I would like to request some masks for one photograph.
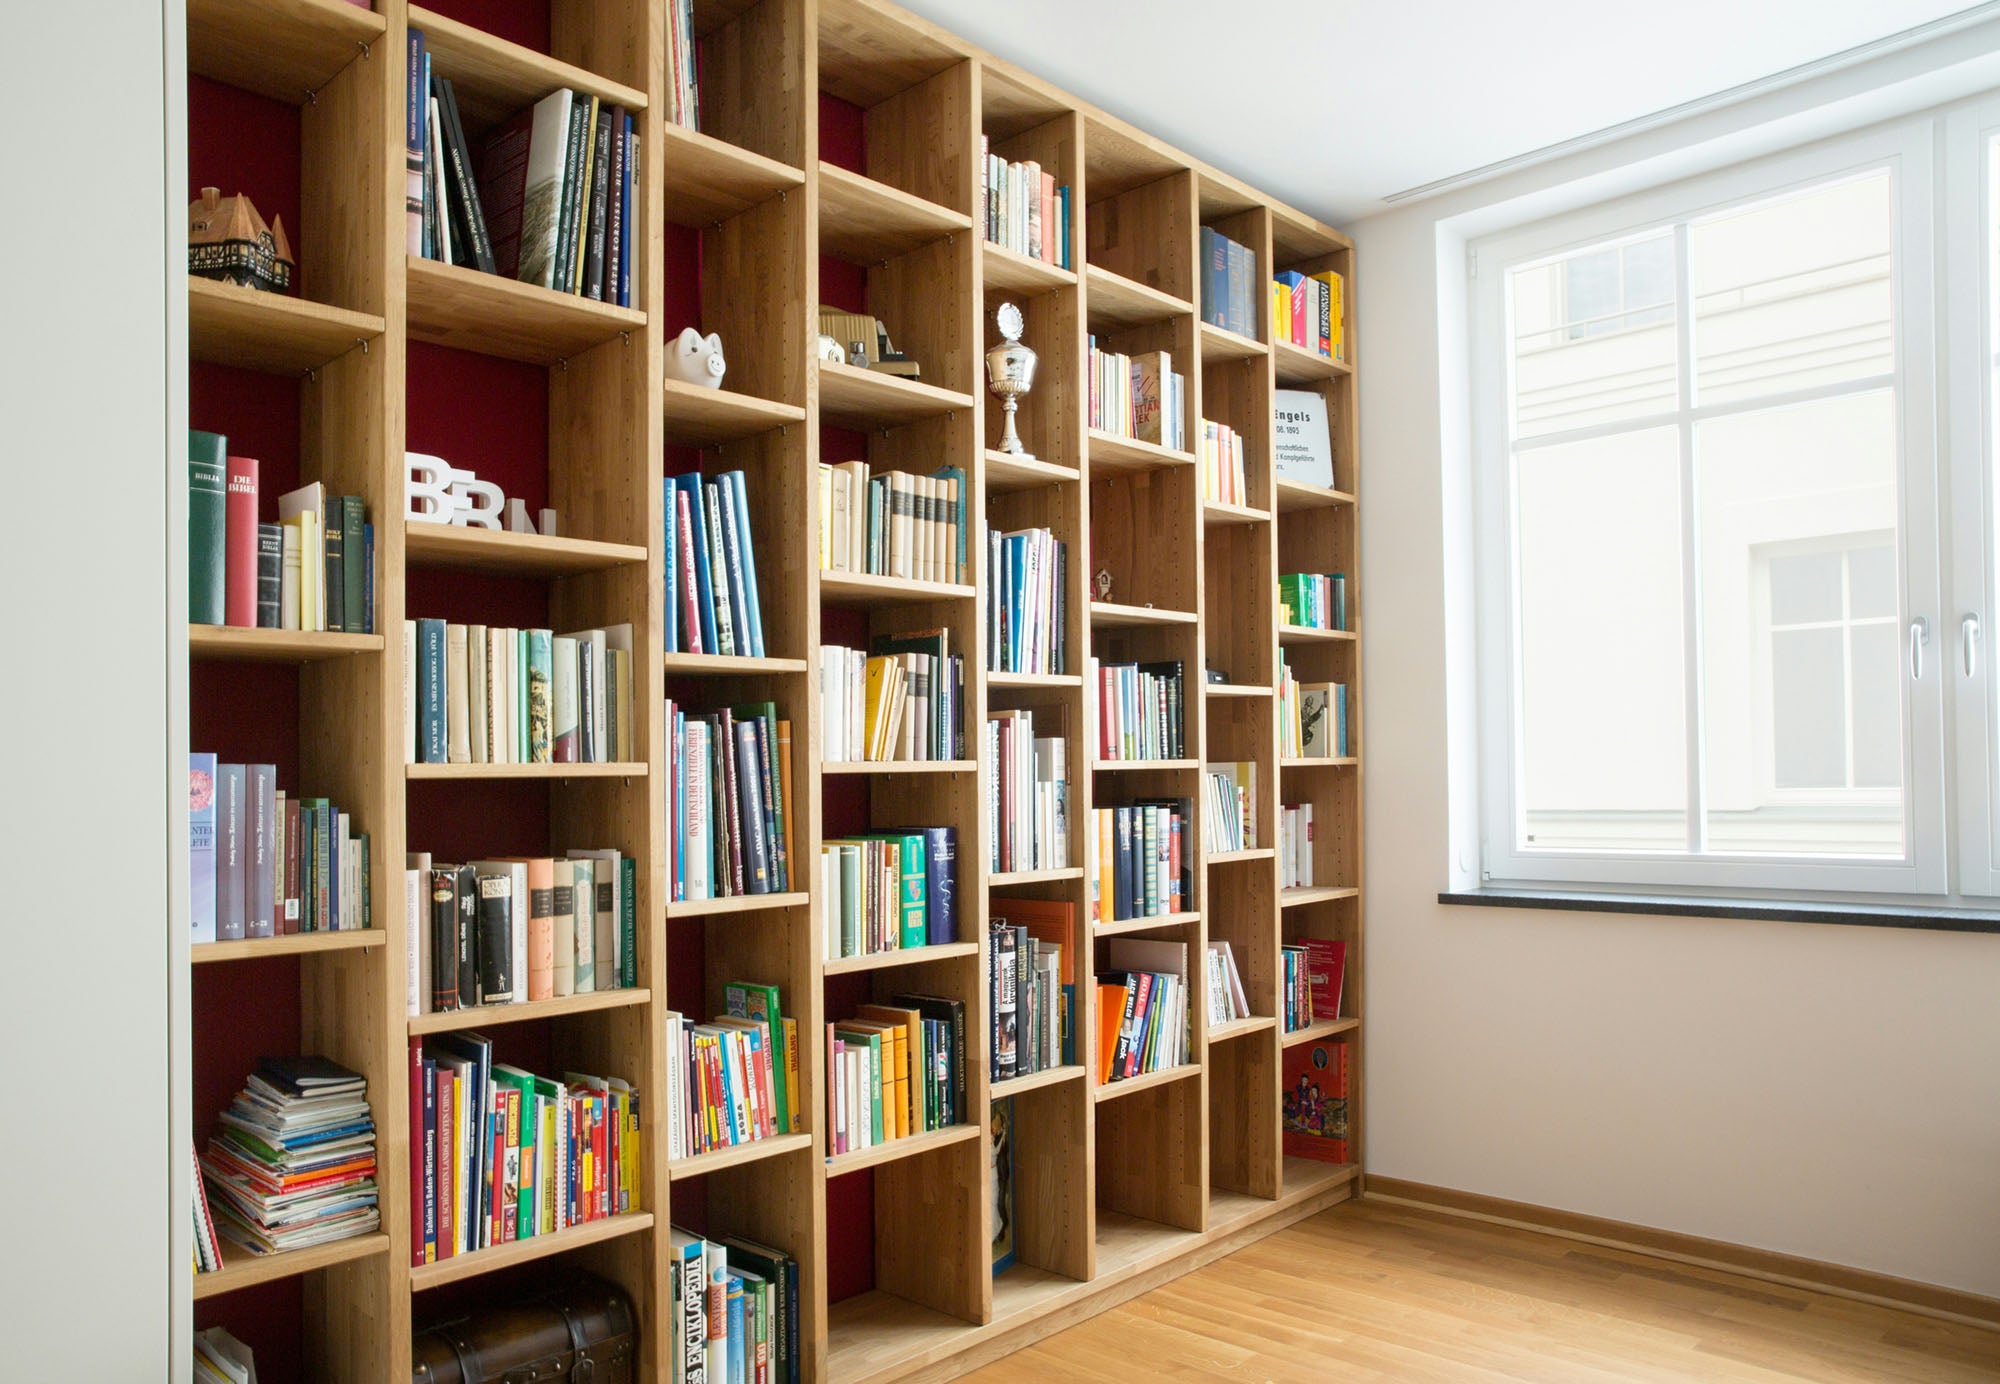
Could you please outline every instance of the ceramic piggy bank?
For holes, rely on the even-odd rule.
[[[696,386],[719,388],[726,368],[723,347],[718,334],[711,334],[704,337],[693,328],[684,328],[676,340],[668,343],[666,364],[668,376]]]

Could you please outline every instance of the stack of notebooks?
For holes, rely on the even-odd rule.
[[[1280,809],[1279,836],[1277,851],[1281,889],[1314,887],[1313,804],[1284,804]]]
[[[1256,764],[1252,761],[1240,761],[1227,764],[1210,764],[1204,771],[1204,789],[1207,795],[1204,829],[1205,847],[1209,853],[1224,853],[1255,849],[1258,844],[1256,805]]]
[[[461,864],[433,863],[428,851],[406,856],[405,884],[407,1013],[412,1015],[552,999],[582,993],[637,987],[637,861],[612,849],[569,851],[566,857],[490,859]]]
[[[856,460],[839,463],[819,462],[820,503],[819,564],[821,570],[870,574],[958,585],[971,580],[967,552],[969,496],[964,469],[950,465],[924,476],[898,470],[873,476],[868,462]]]
[[[791,805],[792,722],[779,719],[774,702],[753,703],[704,713],[689,712],[671,699],[664,706],[669,743],[667,802],[670,895],[674,902],[784,892],[793,889],[794,821]]]
[[[1087,836],[1090,857],[1087,868],[1093,922],[1107,922],[1180,913],[1192,908],[1193,839],[1192,800],[1185,798],[1142,799],[1133,805],[1093,809],[1093,829]]]
[[[1185,754],[1183,732],[1183,666],[1179,659],[1138,664],[1100,664],[1096,669],[1099,714],[1097,759],[1117,761],[1179,759]]]
[[[1173,371],[1171,353],[1157,350],[1130,357],[1099,349],[1095,335],[1089,338],[1088,425],[1094,429],[1180,451],[1186,450],[1185,378]]]
[[[988,527],[988,583],[985,593],[988,644],[987,665],[994,672],[1059,675],[1066,672],[1068,554],[1068,545],[1044,528],[1007,533]]]
[[[262,500],[258,459],[229,454],[227,439],[216,433],[189,431],[189,623],[324,632],[372,633],[374,629],[374,530],[359,496],[328,496],[320,482],[301,487],[278,497],[278,523],[260,523]]]
[[[990,152],[987,136],[981,133],[981,201],[985,239],[1017,253],[1062,268],[1070,268],[1070,187],[1057,184],[1056,178],[1036,161],[1010,162]]]
[[[1069,868],[1069,782],[1068,741],[1063,735],[1037,736],[1034,712],[1026,710],[1006,710],[988,714],[986,760],[992,770],[982,783],[989,830],[988,870],[1000,873]],[[1042,712],[1045,726],[1052,713]]]
[[[1251,1010],[1231,945],[1226,939],[1208,941],[1206,948],[1206,967],[1208,1023],[1212,1027],[1251,1017]]]
[[[826,841],[821,848],[819,886],[823,892],[827,930],[825,960],[831,960],[956,942],[956,827],[924,827]]]
[[[1199,233],[1200,320],[1245,337],[1258,336],[1256,292],[1257,269],[1255,251],[1204,225]]]
[[[1188,1062],[1190,1047],[1185,942],[1111,938],[1107,955],[1110,969],[1097,975],[1097,1071],[1100,1084],[1178,1067]]]
[[[888,1004],[862,1004],[851,1019],[829,1023],[826,1028],[828,1085],[826,1110],[829,1153],[834,1155],[871,1148],[893,1140],[965,1123],[965,1006],[961,1001],[937,996],[905,994]]]
[[[781,1015],[777,986],[736,982],[724,986],[724,1013],[703,1024],[671,1011],[666,1016],[668,1048],[666,1126],[669,1159],[682,1159],[802,1129],[799,1105],[801,1074],[796,1020]]]
[[[745,475],[739,469],[708,478],[697,472],[668,478],[664,506],[665,597],[664,642],[666,652],[739,657],[765,657],[766,653]]]
[[[798,1263],[786,1253],[755,1241],[734,1237],[706,1240],[677,1226],[670,1228],[669,1283],[671,1304],[667,1332],[671,1362],[670,1379],[680,1384],[799,1384],[803,1362],[800,1332],[800,1284]]]
[[[373,927],[369,836],[353,831],[351,816],[322,798],[303,799],[277,787],[274,764],[220,764],[212,753],[190,753],[189,850],[192,941],[199,943]]]
[[[1329,359],[1344,359],[1343,323],[1344,307],[1344,283],[1338,272],[1326,271],[1308,275],[1295,271],[1281,271],[1271,281],[1271,305],[1276,338]]]
[[[1306,574],[1281,574],[1278,583],[1278,597],[1284,624],[1328,630],[1347,630],[1346,609],[1346,584],[1344,574]]]
[[[1200,459],[1204,500],[1241,506],[1249,504],[1243,436],[1228,425],[1203,418],[1201,422]]]
[[[379,1225],[375,1130],[362,1076],[323,1057],[262,1058],[230,1105],[223,1113],[201,1162],[219,1235],[259,1255],[310,1247],[373,1232]]]
[[[642,1138],[639,1093],[624,1080],[570,1072],[555,1080],[494,1060],[491,1040],[469,1032],[410,1040],[409,1056],[411,1265],[418,1266],[641,1209]]]
[[[1075,945],[1072,939],[1075,906],[1066,902],[1009,898],[994,900],[988,935],[991,1078],[997,1081],[1030,1074],[1074,1061],[1072,1029]]]
[[[639,140],[632,112],[587,93],[561,88],[474,141],[468,138],[451,79],[433,71],[423,32],[410,28],[407,53],[406,166],[407,253],[621,306],[632,306],[637,242],[643,232],[638,172]]]
[[[950,651],[950,631],[940,627],[905,634],[877,636],[867,652],[827,643],[820,650],[820,682],[825,762],[877,762],[963,759],[962,709],[964,694],[964,659]]]
[[[257,1384],[258,1377],[251,1349],[221,1326],[211,1326],[195,1332],[192,1380],[197,1384]]]
[[[406,763],[598,763],[631,761],[635,752],[633,644],[630,623],[557,635],[548,630],[453,624],[437,619],[404,620],[404,746]]]

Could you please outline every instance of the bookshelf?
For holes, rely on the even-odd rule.
[[[763,1239],[799,1259],[805,1378],[842,1384],[952,1375],[1358,1191],[1361,1171],[1282,1155],[1280,1070],[1288,1047],[1333,1040],[1352,1053],[1351,1142],[1362,1148],[1361,760],[1280,762],[1273,695],[1280,651],[1300,678],[1347,682],[1355,747],[1362,744],[1359,635],[1279,626],[1276,574],[1341,570],[1359,610],[1354,354],[1330,362],[1259,331],[1236,337],[1199,321],[1198,230],[1208,224],[1253,248],[1259,286],[1277,269],[1354,271],[1344,236],[882,0],[697,0],[704,130],[666,123],[666,19],[646,0],[471,1],[188,0],[191,180],[245,191],[284,215],[300,253],[299,294],[282,299],[189,282],[193,423],[243,439],[279,479],[363,496],[376,529],[376,635],[189,628],[193,743],[227,757],[279,760],[281,785],[336,798],[372,836],[376,931],[195,947],[190,1098],[198,1138],[257,1052],[324,1052],[366,1074],[378,1132],[383,1223],[378,1236],[228,1267],[194,1284],[196,1322],[230,1325],[276,1376],[378,1382],[404,1369],[413,1320],[552,1262],[584,1267],[621,1283],[639,1313],[642,1379],[666,1379],[667,1226]],[[407,1055],[411,1038],[477,1027],[531,1068],[619,1074],[649,1097],[666,1089],[665,1013],[714,1014],[730,980],[776,983],[801,1035],[802,1132],[672,1161],[649,1104],[638,1211],[414,1269],[409,1262]],[[622,309],[406,256],[402,179],[406,34],[415,26],[456,86],[472,137],[558,86],[596,92],[634,110],[642,145],[637,307]],[[958,941],[827,962],[818,891],[669,903],[662,699],[697,707],[772,700],[789,720],[797,856],[808,871],[822,840],[862,830],[948,824],[958,831]],[[405,1016],[401,860],[407,848],[454,859],[611,845],[639,861],[638,988],[459,1014]],[[640,728],[629,764],[404,765],[399,734],[403,618],[484,619],[504,624],[634,626]],[[1087,1062],[989,1082],[984,929],[1012,896],[1075,904],[1079,1052],[1094,1032],[1092,973],[1115,937],[1231,941],[1254,1013],[1211,1031],[1196,1004],[1189,1064],[1104,1085]],[[1198,859],[1184,912],[1090,925],[1083,866],[987,875],[983,723],[1012,707],[1046,715],[1069,743],[1072,862],[1081,862],[1091,807],[1200,792],[1205,762],[1255,762],[1263,838],[1245,850]],[[965,468],[971,532],[1047,527],[1069,546],[1064,674],[984,671],[984,544],[970,542],[967,584],[818,571],[816,463],[853,458],[880,468]],[[960,998],[968,1012],[968,1122],[827,1158],[824,1024],[911,990]],[[965,761],[825,764],[816,690],[821,645],[940,627],[966,657]],[[764,657],[662,654],[665,477],[746,472],[766,632]],[[1185,379],[1188,436],[1210,417],[1243,433],[1250,476],[1245,504],[1204,504],[1195,455],[1089,428],[1085,348],[1090,334],[1115,351],[1169,350]],[[1096,705],[1087,659],[1183,661],[1186,759],[1093,763]],[[403,523],[401,461],[406,449],[459,458],[563,522],[554,539]],[[1074,196],[1070,270],[984,243],[978,225],[981,134],[997,155],[1042,163]],[[1351,948],[1344,1015],[1287,1035],[1277,1019],[1280,944],[1337,937]],[[1278,480],[1271,468],[1270,394],[1278,387],[1321,390],[1334,420],[1335,488]],[[1018,422],[1032,458],[1005,456],[982,364],[1000,302],[1019,305],[1040,367]],[[815,360],[818,304],[877,314],[924,373],[914,381]],[[1014,1108],[1015,1264],[991,1275],[990,1102]],[[664,379],[664,344],[686,326],[721,333],[730,368],[720,391]],[[1315,804],[1315,888],[1281,890],[1273,836],[1281,802]],[[262,114],[242,176],[216,165],[242,113]]]

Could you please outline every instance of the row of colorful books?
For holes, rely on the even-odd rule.
[[[369,835],[355,832],[351,816],[324,798],[303,798],[277,788],[275,764],[220,764],[213,753],[189,754],[189,862],[192,942],[202,943],[338,930],[357,930],[373,927]]]
[[[1258,334],[1256,291],[1257,268],[1255,251],[1207,226],[1200,227],[1198,244],[1201,321],[1242,336],[1255,338]]]
[[[1097,975],[1098,1030],[1096,1059],[1099,1084],[1184,1066],[1190,1059],[1186,942],[1117,937],[1110,940],[1107,950],[1108,969]]]
[[[318,481],[277,497],[278,523],[259,522],[264,510],[260,462],[256,458],[230,454],[225,436],[191,429],[189,436],[188,619],[194,624],[326,632],[372,633],[374,629],[374,530],[360,496],[328,496]]]
[[[1296,271],[1281,271],[1271,280],[1271,300],[1274,335],[1280,340],[1330,359],[1344,359],[1344,280],[1336,271],[1323,271],[1309,275]]]
[[[1069,782],[1068,741],[1065,735],[1037,736],[1036,714],[1029,710],[1014,709],[990,713],[986,728],[988,773],[982,785],[989,828],[988,870],[998,873],[1069,868]],[[1043,711],[1043,724],[1048,725],[1053,713]]]
[[[1314,810],[1311,803],[1281,805],[1279,815],[1277,853],[1281,889],[1315,887],[1313,842]]]
[[[1067,671],[1068,610],[1064,596],[1068,580],[1068,546],[1045,527],[1006,533],[988,527],[988,583],[985,592],[988,643],[987,666],[991,671],[1036,674],[1061,674]]]
[[[875,1147],[894,1140],[965,1123],[965,1006],[959,999],[907,993],[889,1003],[859,1005],[853,1017],[826,1026],[828,1085],[826,1111],[830,1156]]]
[[[429,851],[408,854],[404,879],[406,928],[406,1010],[412,1015],[530,1002],[637,986],[637,876],[635,859],[613,849],[571,850],[565,856],[482,860],[461,864],[433,863]]]
[[[1344,982],[1346,947],[1344,940],[1309,938],[1298,943],[1281,945],[1280,1016],[1284,1032],[1298,1031],[1315,1023],[1339,1017]]]
[[[1074,1000],[1074,907],[1062,901],[1010,898],[994,900],[987,941],[988,958],[991,1076],[996,1081],[1034,1073],[1074,1061],[1072,1020]]]
[[[215,1233],[256,1255],[275,1254],[375,1232],[380,1222],[375,1128],[363,1076],[322,1056],[260,1059],[227,1109],[221,1112],[200,1163]]]
[[[824,760],[829,763],[951,760],[963,758],[964,659],[950,651],[950,631],[941,627],[906,634],[877,636],[866,651],[827,643],[820,651],[820,688]]]
[[[699,69],[699,45],[694,31],[693,0],[665,0],[668,33],[667,40],[669,72],[665,118],[671,123],[693,130],[700,130]]]
[[[1089,363],[1088,424],[1091,428],[1181,451],[1186,450],[1185,379],[1173,370],[1171,353],[1163,350],[1131,356],[1100,349],[1094,335],[1089,338]]]
[[[708,478],[697,472],[668,478],[664,509],[665,595],[664,643],[666,652],[748,657],[767,656],[745,474],[737,469]]]
[[[1346,581],[1344,574],[1304,574],[1282,574],[1278,580],[1278,596],[1283,624],[1329,630],[1344,630],[1348,629]]]
[[[1093,923],[1177,914],[1192,909],[1193,881],[1192,799],[1185,798],[1153,798],[1125,806],[1094,808],[1088,869]]]
[[[706,1240],[676,1225],[669,1232],[670,1315],[667,1326],[673,1384],[797,1384],[801,1377],[801,1346],[799,1265],[789,1254],[756,1241],[734,1237]]]
[[[1255,849],[1258,844],[1256,805],[1256,765],[1254,761],[1237,761],[1228,763],[1210,763],[1204,770],[1205,811],[1204,820],[1204,845],[1209,853],[1224,853]]]
[[[981,134],[981,205],[985,239],[1032,259],[1064,268],[1071,268],[1070,187],[1063,185],[1037,161],[1012,162],[990,152],[987,135]]]
[[[870,574],[944,583],[965,583],[971,579],[967,550],[969,493],[963,468],[948,465],[926,476],[898,470],[873,475],[867,461],[854,460],[838,463],[819,462],[820,501],[819,564],[821,570]]]
[[[1204,500],[1241,506],[1250,504],[1243,436],[1228,425],[1203,418],[1201,422],[1201,434],[1198,452]]]
[[[570,1072],[551,1078],[494,1060],[491,1039],[471,1032],[411,1040],[409,1050],[411,1264],[426,1264],[640,1209],[643,1148],[640,1093],[622,1078]]]
[[[668,1079],[665,1120],[669,1159],[680,1159],[801,1130],[801,1067],[796,1020],[782,1016],[777,986],[732,981],[724,987],[724,1013],[703,1024],[671,1010],[667,1015]]]
[[[950,943],[957,941],[956,827],[932,826],[828,840],[822,844],[820,881],[827,927],[825,959],[830,960]]]
[[[1287,758],[1344,758],[1350,755],[1347,684],[1332,682],[1303,683],[1297,680],[1281,653],[1277,689],[1277,707],[1280,754]]]
[[[1178,759],[1185,755],[1184,720],[1184,672],[1181,660],[1164,660],[1146,663],[1101,663],[1095,668],[1098,702],[1098,759],[1118,761]]]
[[[1205,952],[1208,1016],[1208,1023],[1212,1027],[1251,1017],[1252,1013],[1231,943],[1226,939],[1214,939],[1207,942]]]
[[[410,28],[407,53],[406,164],[407,253],[621,306],[631,306],[635,248],[640,235],[639,140],[632,112],[584,92],[559,88],[475,141],[468,139],[452,80],[434,70],[423,31]]]
[[[689,711],[670,698],[664,712],[668,739],[668,862],[671,899],[681,901],[785,892],[793,888],[792,732],[790,720],[780,719],[775,702],[750,703],[706,712]]]
[[[465,625],[427,618],[404,621],[405,718],[404,735],[406,763],[592,763],[629,761],[634,756],[632,625],[625,624],[558,635],[548,630]]]

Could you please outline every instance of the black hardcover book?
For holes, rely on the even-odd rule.
[[[579,231],[584,200],[593,97],[578,91],[574,96],[565,157],[562,199],[559,208],[558,243],[554,269],[556,291],[575,292],[577,261],[580,245]]]
[[[1164,680],[1164,705],[1148,709],[1154,714],[1163,718],[1161,742],[1164,748],[1164,757],[1174,759],[1183,757],[1181,688],[1183,665],[1177,660],[1138,664],[1138,672]]]
[[[456,908],[454,918],[454,941],[459,1008],[471,1008],[479,1003],[479,978],[477,947],[479,898],[477,877],[472,865],[461,865],[456,870]]]
[[[330,501],[323,530],[326,630],[336,632],[345,630],[345,604],[344,517],[337,505]]]
[[[1113,809],[1113,878],[1111,920],[1116,921],[1133,917],[1132,902],[1132,879],[1134,862],[1132,812],[1128,806]]]
[[[283,529],[281,525],[259,523],[258,531],[257,627],[275,629],[281,626]]]
[[[460,1007],[460,994],[457,971],[457,874],[455,869],[447,867],[430,870],[430,913],[432,1008],[434,1012],[454,1011]]]
[[[964,1004],[960,999],[920,994],[904,994],[897,997],[891,1002],[899,1006],[916,1009],[925,1017],[948,1025],[951,1037],[947,1063],[951,1105],[947,1124],[962,1124],[967,1118],[965,1013]]]
[[[1057,595],[1054,604],[1054,627],[1052,643],[1052,671],[1058,675],[1067,673],[1065,653],[1068,629],[1066,594],[1068,590],[1068,544],[1060,541],[1056,545]]]
[[[596,742],[594,708],[598,694],[595,684],[595,661],[590,654],[590,646],[580,639],[577,642],[576,699],[578,731],[577,762],[588,763],[598,762],[602,756]]]
[[[624,239],[628,232],[629,212],[625,204],[625,188],[628,148],[625,130],[626,113],[622,105],[608,107],[605,117],[609,124],[611,149],[609,193],[607,203],[602,298],[619,306],[626,306],[620,295],[619,282]]]
[[[601,107],[597,122],[587,214],[587,225],[582,287],[585,296],[598,300],[604,299],[604,272],[606,260],[606,234],[612,153],[611,126],[617,107]]]
[[[763,777],[758,750],[757,727],[751,720],[733,721],[732,735],[735,755],[735,778],[743,836],[742,855],[745,893],[756,894],[772,892],[772,860],[761,788]]]
[[[512,973],[513,925],[510,875],[504,874],[477,875],[479,975],[481,1003],[490,1003],[511,1000],[514,986]]]
[[[454,257],[457,262],[490,274],[495,272],[495,263],[472,162],[451,80],[440,76],[435,79],[444,137],[441,142],[453,216],[452,223]]]

